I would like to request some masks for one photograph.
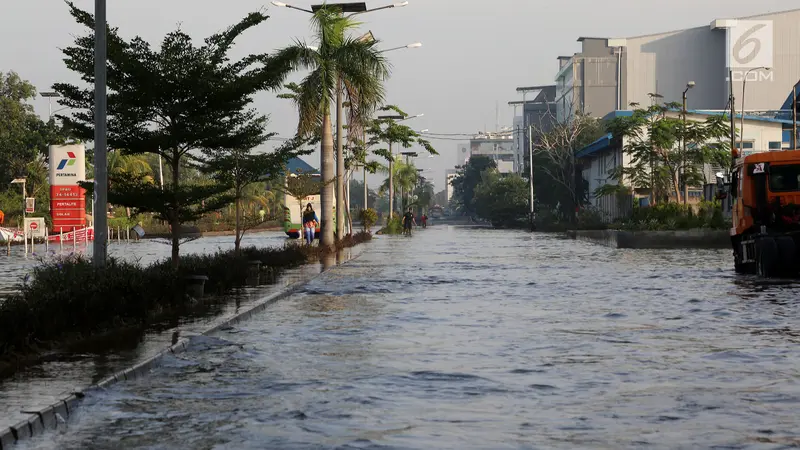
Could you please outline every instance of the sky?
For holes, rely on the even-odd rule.
[[[396,104],[411,115],[425,114],[406,123],[416,129],[439,134],[471,133],[495,129],[498,115],[500,126],[512,126],[513,110],[507,103],[521,98],[514,89],[520,86],[554,84],[558,55],[571,55],[580,50],[579,37],[627,37],[708,25],[714,19],[739,17],[791,9],[799,5],[787,0],[540,0],[409,0],[409,6],[378,11],[361,16],[361,30],[370,30],[385,49],[422,41],[423,47],[386,53],[392,65],[392,77],[386,82],[387,104]],[[292,44],[294,39],[310,40],[308,14],[259,0],[108,0],[108,21],[126,37],[138,35],[157,47],[164,35],[179,26],[198,41],[237,22],[251,11],[266,10],[271,19],[242,36],[232,54],[235,58],[273,50]],[[76,36],[86,32],[70,18],[66,4],[58,0],[2,0],[0,15],[0,71],[14,70],[44,92],[55,82],[78,82],[77,76],[64,67],[61,49],[70,45]],[[274,92],[259,93],[253,106],[270,117],[269,130],[289,138],[296,131],[297,113],[290,101],[277,99]],[[440,156],[419,158],[416,163],[435,184],[438,191],[445,188],[444,171],[454,167],[458,140],[432,140]],[[38,113],[48,116],[48,99],[40,98],[33,103]],[[80,8],[93,11],[94,0],[73,0]],[[387,5],[397,0],[368,0],[369,9]],[[314,166],[319,167],[319,153],[303,157]],[[306,8],[319,1],[295,0],[291,4]],[[369,178],[371,186],[380,181],[378,176]]]

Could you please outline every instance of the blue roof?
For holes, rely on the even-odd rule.
[[[748,115],[744,115],[744,119],[747,120],[786,124],[792,125],[792,120],[780,119],[769,117]],[[723,115],[728,114],[728,111],[723,111],[693,110],[687,110],[687,113],[691,114],[702,115]],[[734,116],[738,119],[742,119],[742,114],[740,113]],[[678,110],[672,110],[675,111],[680,111]],[[790,111],[787,113],[790,114]]]
[[[605,116],[604,116],[602,120],[606,121],[608,120],[612,120],[619,117],[629,117],[633,116],[633,111],[631,110],[616,110],[609,113]]]
[[[320,172],[318,170],[307,163],[299,157],[291,158],[287,163],[287,169],[289,173],[308,173],[317,174]]]
[[[611,144],[613,137],[611,133],[609,133],[585,147],[576,153],[576,158],[582,158],[609,148]]]

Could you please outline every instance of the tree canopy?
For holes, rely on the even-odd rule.
[[[250,107],[256,92],[280,87],[288,68],[266,54],[253,54],[234,61],[229,55],[235,42],[242,34],[266,21],[267,15],[255,12],[223,31],[206,38],[202,45],[195,45],[189,35],[179,29],[165,35],[158,50],[138,36],[128,40],[121,37],[116,28],[108,28],[108,145],[127,155],[148,153],[162,156],[169,167],[172,177],[164,189],[126,177],[115,179],[109,194],[109,201],[145,212],[153,212],[170,223],[172,230],[172,261],[176,267],[179,260],[180,226],[222,206],[229,186],[217,183],[181,184],[180,170],[187,164],[201,165],[208,163],[200,155],[234,149],[243,151],[255,148],[264,143],[269,135],[266,130],[267,118]],[[68,2],[71,15],[91,32],[75,39],[75,44],[63,50],[67,67],[80,75],[85,86],[58,83],[53,87],[63,96],[61,103],[77,111],[61,119],[83,139],[90,140],[94,134],[94,17]]]

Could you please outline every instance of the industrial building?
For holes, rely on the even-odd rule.
[[[687,97],[688,108],[702,110],[725,110],[729,103],[731,77],[737,109],[753,111],[788,109],[792,90],[800,78],[800,9],[732,19],[714,19],[710,24],[682,30],[625,38],[580,37],[581,52],[558,58],[556,101],[559,121],[566,119],[578,111],[600,118],[613,111],[627,109],[631,104],[650,105],[655,93],[662,102],[681,101],[688,82],[696,82]]]

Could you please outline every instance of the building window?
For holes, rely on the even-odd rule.
[[[741,142],[737,141],[736,144],[736,149],[752,150],[754,147],[754,143],[753,141],[749,141]]]
[[[769,150],[781,150],[783,146],[782,142],[772,141],[768,143],[769,147]]]

